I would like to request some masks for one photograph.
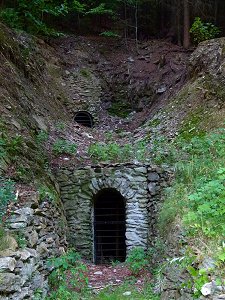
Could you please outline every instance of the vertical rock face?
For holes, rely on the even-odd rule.
[[[0,299],[8,300],[31,299],[37,290],[41,290],[44,298],[48,289],[48,283],[47,278],[50,271],[47,265],[48,258],[59,255],[67,246],[65,235],[66,228],[63,222],[64,218],[61,211],[52,202],[47,199],[41,204],[36,193],[35,197],[31,197],[29,205],[15,209],[10,217],[6,220],[6,231],[17,239],[18,243],[10,236],[10,249],[0,251]]]
[[[140,246],[146,248],[153,240],[156,234],[155,221],[160,201],[160,192],[168,183],[168,172],[154,166],[126,164],[118,164],[116,165],[104,166],[100,168],[92,167],[88,167],[78,170],[72,167],[58,170],[57,177],[60,186],[61,194],[69,229],[68,241],[86,257],[92,258],[94,254],[93,251],[94,240],[93,233],[93,226],[94,198],[97,193],[104,189],[114,189],[122,195],[125,201],[126,215],[126,247],[128,252],[132,247]]]

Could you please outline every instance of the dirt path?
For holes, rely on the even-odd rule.
[[[131,279],[135,282],[133,284],[138,290],[140,289],[141,290],[146,281],[150,281],[152,278],[150,272],[146,271],[142,273],[138,276],[136,277],[132,276],[131,272],[125,265],[121,264],[113,266],[103,265],[101,265],[87,264],[88,271],[89,287],[93,289],[94,290],[98,291],[110,286],[118,286]]]

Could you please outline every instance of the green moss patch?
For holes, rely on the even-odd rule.
[[[131,106],[127,103],[122,102],[118,101],[117,102],[113,102],[111,106],[108,110],[109,114],[114,115],[112,116],[117,116],[122,118],[126,118],[129,114],[130,112],[131,114],[132,110]]]

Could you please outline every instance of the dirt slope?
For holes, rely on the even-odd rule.
[[[49,178],[50,167],[70,161],[76,164],[87,164],[91,163],[87,148],[93,143],[115,141],[119,144],[132,143],[149,136],[149,142],[160,135],[171,139],[181,132],[188,131],[194,132],[201,126],[205,129],[220,126],[224,117],[224,92],[219,82],[223,82],[223,51],[222,40],[208,44],[204,44],[192,55],[190,68],[189,59],[191,52],[164,41],[151,40],[140,44],[138,51],[131,41],[128,46],[121,40],[114,40],[97,37],[83,37],[67,36],[45,42],[24,33],[15,34],[0,23],[0,74],[1,151],[5,153],[1,157],[0,169],[5,174],[26,182],[32,182],[40,178]],[[52,147],[59,138],[78,145],[76,156],[52,154]],[[96,126],[92,129],[77,125],[73,119],[75,111],[86,110],[93,114]],[[216,51],[217,65],[210,66],[203,62],[212,60],[212,54]],[[213,50],[205,52],[206,47]]]

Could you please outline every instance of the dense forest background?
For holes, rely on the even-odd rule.
[[[95,0],[37,0],[0,0],[0,18],[6,23],[12,27],[25,30],[35,34],[51,35],[60,32],[67,32],[81,34],[100,34],[108,36],[119,36],[128,39],[145,40],[151,38],[166,38],[171,41],[188,48],[193,42],[190,35],[190,29],[196,17],[200,17],[204,25],[209,23],[217,26],[223,35],[225,27],[224,13],[225,11],[225,0],[107,0],[103,1]],[[202,30],[205,30],[203,25]]]

